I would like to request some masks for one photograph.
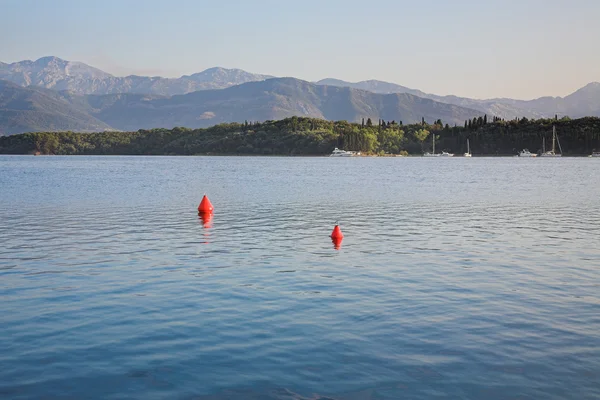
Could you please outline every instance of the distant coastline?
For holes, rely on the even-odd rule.
[[[118,132],[110,131],[94,133],[59,132],[36,132],[0,137],[0,154],[79,155],[135,155],[288,156],[328,156],[335,147],[360,152],[366,156],[418,156],[431,151],[434,134],[436,151],[446,151],[460,156],[467,151],[466,143],[468,138],[473,156],[513,156],[523,149],[528,149],[533,153],[541,153],[544,141],[549,146],[554,125],[560,141],[564,156],[586,156],[600,149],[600,118],[594,117],[529,120],[525,118],[508,121],[493,117],[484,116],[465,121],[464,126],[449,126],[440,120],[430,123],[423,121],[418,124],[403,125],[401,121],[372,121],[368,118],[359,123],[296,117],[275,121],[219,124],[206,129],[192,129],[184,128],[140,130],[133,132]]]

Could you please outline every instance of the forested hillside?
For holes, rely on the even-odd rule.
[[[294,117],[281,120],[261,123],[237,123],[221,124],[205,129],[191,129],[185,128],[140,130],[136,132],[103,132],[99,133],[41,132],[0,137],[0,154],[103,154],[160,155],[228,154],[267,155],[327,155],[336,147],[362,152],[366,154],[413,154],[418,155],[431,150],[433,134],[436,139],[436,150],[461,154],[466,151],[466,139],[470,140],[473,155],[512,155],[525,148],[537,153],[541,150],[543,137],[549,145],[552,135],[552,126],[555,125],[560,143],[565,155],[587,155],[600,149],[600,118],[590,117],[573,120],[567,119],[522,120],[504,121],[495,117],[489,122],[486,117],[465,121],[464,126],[450,126],[442,121],[405,125],[400,121],[372,121],[368,119],[358,123]]]

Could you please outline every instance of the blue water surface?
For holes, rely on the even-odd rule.
[[[58,157],[0,156],[0,399],[72,398],[83,399],[600,399],[600,159],[422,158],[141,157]],[[216,209],[211,221],[199,219],[195,209],[206,192]],[[328,236],[337,220],[346,236],[337,251]]]

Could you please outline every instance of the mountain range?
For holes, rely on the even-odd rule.
[[[36,86],[56,90],[67,90],[79,94],[106,94],[129,93],[167,95],[183,94],[200,90],[219,89],[254,81],[261,81],[273,76],[254,74],[237,69],[211,68],[199,73],[175,78],[150,77],[133,75],[125,77],[116,77],[110,74],[80,62],[73,62],[50,56],[41,58],[35,61],[22,61],[9,64],[0,63],[0,79],[7,80],[22,86]]]
[[[383,119],[389,120],[403,118],[403,122],[417,122],[424,118],[430,121],[440,118],[449,123],[462,123],[466,119],[482,115],[479,111],[418,97],[407,93],[379,94],[351,88],[320,85],[292,78],[273,78],[263,81],[251,82],[222,89],[198,91],[182,95],[162,96],[137,94],[81,95],[66,91],[56,91],[34,87],[23,87],[7,81],[0,81],[0,134],[11,134],[29,131],[50,130],[96,131],[113,129],[130,131],[161,127],[169,128],[177,126],[200,128],[226,122],[262,121],[280,119],[296,115],[335,120],[358,121],[362,118]]]
[[[438,119],[450,124],[463,124],[465,120],[486,114],[507,119],[518,117],[538,118],[568,115],[572,117],[600,116],[600,83],[592,83],[565,97],[545,97],[533,100],[496,99],[482,100],[451,96],[438,96],[392,83],[372,80],[353,83],[334,79],[326,79],[312,83],[293,78],[276,78],[235,69],[213,68],[195,74],[172,78],[134,76],[117,77],[82,63],[63,60],[56,57],[46,57],[33,61],[23,61],[9,64],[0,62],[0,135],[43,130],[65,130],[86,131],[111,130],[135,130],[143,128],[184,126],[192,128],[211,126],[217,123],[277,119],[295,115],[339,120],[358,121],[362,118],[400,120],[406,123],[418,122],[423,118],[431,122]]]
[[[22,87],[11,82],[0,80],[0,136],[4,134],[12,134],[33,131],[61,131],[65,130],[80,131],[102,131],[114,129],[97,119],[87,112],[76,107],[64,100],[64,94],[54,91],[37,87]]]
[[[600,116],[600,83],[596,82],[591,83],[571,94],[565,97],[544,97],[532,100],[518,100],[502,98],[482,100],[460,97],[451,95],[443,96],[425,93],[419,90],[408,88],[397,84],[373,80],[364,81],[353,83],[330,78],[321,80],[316,84],[354,88],[382,94],[393,93],[409,93],[419,97],[431,99],[440,102],[478,110],[487,114],[507,119],[513,119],[517,117],[540,118],[552,117],[556,114],[569,116],[575,118],[587,116]]]

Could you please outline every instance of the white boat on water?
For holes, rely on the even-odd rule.
[[[449,153],[444,151],[438,156],[443,157],[453,157],[454,155],[453,153]]]
[[[464,157],[472,157],[472,155],[470,149],[469,139],[467,139],[467,151],[468,152],[464,153]]]
[[[600,152],[594,152],[589,156],[592,157],[600,157]]]
[[[330,155],[330,157],[350,157],[358,155],[360,155],[360,152],[347,151],[339,149],[336,147]]]
[[[562,149],[559,142],[557,137],[556,132],[555,126],[553,126],[553,133],[552,150],[550,151],[546,151],[545,148],[545,138],[543,138],[543,148],[542,152],[541,157],[561,157],[562,155]],[[560,152],[558,155],[555,151],[556,143],[558,140],[558,144]]]
[[[520,157],[537,157],[537,154],[533,153],[531,153],[528,149],[524,149],[517,155]]]

